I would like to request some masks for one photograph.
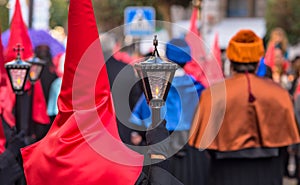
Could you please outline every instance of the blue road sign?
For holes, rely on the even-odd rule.
[[[153,34],[155,30],[155,9],[152,7],[127,7],[124,12],[124,16],[125,18],[124,22],[125,24],[124,31],[125,35],[129,35],[139,37]]]

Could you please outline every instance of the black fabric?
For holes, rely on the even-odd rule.
[[[179,181],[172,175],[167,171],[164,169],[157,166],[152,166],[151,169],[151,174],[149,178],[150,184],[153,185],[184,185]]]
[[[13,128],[12,129],[1,115],[2,123],[2,125],[3,127],[6,140],[6,141],[10,138],[12,137],[10,136],[14,135],[12,134],[16,132],[16,128],[15,127]],[[6,148],[7,146],[7,142],[6,143]]]
[[[298,78],[300,78],[296,76],[294,80],[292,81],[291,88],[289,90],[290,95],[292,95],[293,96],[295,92],[298,85]]]
[[[134,126],[128,121],[131,114],[131,111],[135,105],[139,98],[143,92],[141,86],[136,77],[133,67],[115,59],[114,57],[110,57],[106,62],[106,66],[111,89],[114,102],[115,112],[116,110],[117,123],[119,134],[122,141],[127,144],[132,145],[130,136],[132,131],[135,130]],[[130,109],[128,111],[128,104]],[[128,91],[130,93],[124,93]]]
[[[47,133],[49,130],[51,126],[53,121],[51,121],[51,124],[38,124],[38,123],[33,121],[34,125],[33,123],[33,129],[36,137],[35,140],[38,141],[42,139]]]
[[[169,132],[166,128],[166,122],[164,119],[159,125],[154,128],[151,127],[152,125],[151,123],[151,125],[149,129],[146,133],[146,140],[147,144],[149,147],[148,154],[160,154],[166,157],[168,157],[169,150],[170,144]]]
[[[16,119],[16,124],[18,132],[22,131],[25,132],[25,136],[26,138],[25,140],[27,145],[31,144],[43,138],[47,133],[51,126],[50,124],[46,124],[46,125],[35,122],[30,115],[35,113],[33,109],[31,112],[32,106],[32,97],[28,91],[27,92],[17,96],[17,100],[15,109]]]
[[[20,153],[20,148],[21,148],[25,146],[24,137],[25,135],[23,131],[20,132],[20,133],[12,135],[12,137],[8,139],[7,144],[7,150],[9,150],[14,156],[18,156]]]
[[[145,173],[141,173],[141,174],[135,185],[183,185],[180,181],[175,178],[174,176],[164,169],[159,166],[161,165],[154,165],[149,169],[149,173],[148,177]]]
[[[120,84],[118,81],[118,85],[123,85],[117,89],[125,90],[122,92],[112,92],[118,95],[119,95],[123,98],[128,98],[127,103],[129,103],[130,109],[132,110],[143,92],[142,87],[141,81],[139,81],[135,75],[135,72],[132,66],[129,65],[117,60],[113,57],[110,57],[106,62],[106,69],[107,67],[108,76],[110,84],[110,88],[113,89],[112,86],[116,85],[115,80],[121,80]],[[124,97],[126,96],[122,93],[129,88],[130,96],[128,97]]]
[[[8,150],[5,151],[5,152],[0,155],[0,184],[3,185],[13,185],[24,176],[23,171],[20,165],[16,160],[14,155]]]
[[[136,182],[135,185],[147,185],[149,181],[148,176],[143,172],[142,172]]]
[[[215,156],[217,159],[232,158],[260,158],[271,157],[275,157],[279,156],[279,149],[277,148],[248,148],[250,149],[245,149],[236,151],[226,152],[221,152],[215,151]]]
[[[49,47],[45,45],[40,45],[35,48],[35,52],[36,56],[46,62],[46,65],[45,65],[40,77],[43,90],[46,102],[48,102],[49,95],[50,89],[52,83],[57,77],[55,70],[55,68],[53,64],[51,52]]]
[[[54,70],[54,67],[49,65],[46,65],[43,70],[41,74],[41,78],[40,76],[43,91],[46,103],[48,103],[49,96],[51,85],[53,82],[57,77],[57,76]],[[52,61],[51,62],[52,64]]]
[[[208,176],[210,161],[210,157],[207,151],[199,151],[198,149],[185,145],[183,149],[178,152],[180,153],[184,151],[185,155],[180,155],[176,154],[170,158],[170,173],[185,185],[207,185],[208,183]]]
[[[184,130],[182,131],[174,131],[170,133],[170,140],[171,138],[170,147],[170,152],[175,153],[177,154],[175,155],[180,155],[184,156],[186,152],[186,148],[185,146],[188,141],[189,136],[189,132],[188,130]]]
[[[151,167],[155,166],[161,168],[165,170],[169,170],[169,161],[168,159],[164,160],[158,159],[151,159],[151,165],[152,163]]]
[[[278,157],[260,158],[253,159],[245,158],[216,159],[213,155],[211,161],[211,166],[209,174],[209,185],[282,185],[283,173],[283,161],[282,152],[280,151]]]

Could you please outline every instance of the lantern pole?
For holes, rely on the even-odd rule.
[[[161,121],[161,117],[160,113],[161,107],[155,107],[151,106],[152,114],[152,126],[153,128],[159,125],[162,120]]]

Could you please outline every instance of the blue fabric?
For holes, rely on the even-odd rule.
[[[172,39],[171,41],[166,44],[166,54],[167,58],[173,62],[180,64],[184,64],[191,61],[191,50],[188,44],[182,39]]]
[[[257,76],[264,77],[265,76],[267,71],[267,67],[265,63],[264,62],[264,58],[260,58],[262,59],[260,60],[257,72]]]
[[[63,78],[58,78],[52,82],[49,93],[49,97],[47,109],[47,112],[49,116],[54,116],[58,114],[58,109],[57,102],[61,87],[62,79]]]
[[[162,119],[166,119],[166,126],[169,131],[175,131],[189,130],[191,125],[192,120],[197,106],[199,101],[200,94],[204,88],[204,86],[195,81],[192,77],[188,75],[178,77],[174,77],[166,102],[166,106],[162,107],[161,114]],[[130,118],[130,122],[137,125],[142,126],[149,127],[151,123],[151,109],[148,105],[145,98],[144,93],[140,98],[135,107]]]

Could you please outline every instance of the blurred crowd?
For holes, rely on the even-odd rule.
[[[270,38],[266,43],[251,30],[241,30],[231,39],[227,49],[223,51],[215,45],[213,49],[213,56],[204,53],[197,59],[194,52],[203,52],[198,50],[183,37],[170,39],[164,45],[164,53],[160,53],[163,59],[176,63],[179,67],[175,73],[165,105],[162,110],[163,127],[158,127],[159,131],[149,132],[152,123],[151,118],[151,109],[143,92],[143,85],[134,68],[135,63],[153,58],[153,49],[150,42],[148,53],[141,53],[139,49],[139,41],[128,44],[110,35],[104,35],[100,37],[115,110],[118,130],[122,142],[145,157],[143,172],[148,174],[152,158],[144,146],[155,143],[149,143],[149,137],[168,138],[168,145],[160,148],[151,148],[151,152],[162,156],[168,163],[160,166],[174,176],[177,184],[194,185],[251,185],[281,185],[283,176],[298,179],[300,185],[300,166],[299,125],[295,125],[300,122],[300,54],[289,58],[289,45],[285,31],[281,28],[276,28],[271,31]],[[40,123],[34,119],[25,118],[31,126],[27,130],[17,133],[2,111],[2,123],[4,136],[1,141],[5,148],[0,156],[0,184],[4,185],[19,184],[25,184],[24,176],[20,154],[20,148],[37,142],[46,136],[59,111],[57,103],[63,81],[65,55],[65,51],[53,55],[50,45],[35,45],[34,55],[47,62],[41,76],[42,93],[47,106],[45,110],[50,120],[46,123]],[[36,110],[28,107],[33,90],[28,88],[22,96],[23,115],[36,114]],[[225,64],[228,60],[231,65],[229,74],[224,73]],[[210,110],[217,111],[216,116],[210,120]],[[140,178],[136,184],[143,184],[144,180]],[[227,57],[222,59],[222,51]],[[215,76],[210,76],[210,71]]]

